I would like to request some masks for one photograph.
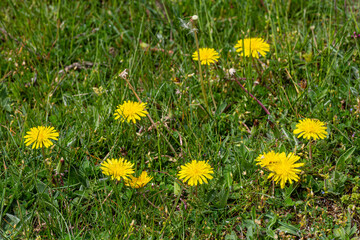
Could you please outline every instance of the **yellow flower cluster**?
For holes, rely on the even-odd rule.
[[[208,183],[207,179],[211,179],[214,177],[211,175],[209,175],[214,173],[213,169],[208,162],[202,161],[193,160],[191,163],[188,163],[182,166],[180,171],[178,174],[179,178],[184,180],[185,182],[187,181],[190,186],[206,183]]]
[[[270,151],[259,156],[256,160],[257,164],[271,172],[268,178],[279,184],[283,189],[287,182],[291,183],[299,181],[300,168],[305,163],[296,163],[300,158],[292,153],[286,155],[284,152],[280,153]],[[109,176],[111,179],[119,181],[123,180],[126,186],[134,188],[141,188],[147,185],[153,178],[144,171],[137,177],[134,176],[134,164],[122,158],[117,159],[108,159],[101,164],[100,168],[103,174]],[[181,166],[177,176],[191,186],[206,183],[213,178],[214,171],[210,164],[206,161],[193,160]],[[25,142],[26,146],[32,145],[32,149],[47,148],[53,145],[52,140],[58,140],[59,134],[53,127],[38,126],[30,129],[25,137]],[[114,115],[115,120],[122,122],[134,123],[149,114],[146,108],[147,103],[139,102],[135,102],[128,100],[117,106]],[[265,56],[270,50],[270,46],[261,38],[248,38],[239,40],[235,46],[236,52],[245,57],[259,58],[259,56]],[[306,118],[298,123],[293,133],[298,135],[298,138],[302,137],[308,139],[324,139],[327,135],[325,124],[319,120]],[[209,65],[217,62],[220,57],[219,53],[213,48],[200,48],[192,54],[193,60],[198,61],[203,65]]]
[[[318,138],[322,139],[326,138],[327,134],[326,130],[325,123],[322,122],[316,119],[311,119],[307,118],[303,120],[302,120],[296,125],[296,129],[292,132],[295,134],[299,134],[298,138],[302,137],[308,139],[312,138],[315,140],[319,139]]]
[[[259,55],[263,56],[267,55],[265,54],[270,51],[270,47],[269,44],[264,41],[264,39],[260,38],[247,38],[245,39],[239,40],[235,46],[236,52],[239,52],[241,56],[242,55],[246,56],[247,57],[259,58]],[[192,56],[193,60],[196,61],[200,61],[202,65],[209,65],[212,63],[216,63],[220,57],[218,52],[215,49],[211,48],[200,48],[199,51],[195,51]]]
[[[111,177],[111,179],[115,179],[119,181],[124,180],[125,181],[125,185],[134,188],[139,188],[143,187],[152,180],[152,177],[148,176],[146,171],[143,171],[139,177],[136,177],[132,175],[134,172],[134,164],[128,161],[123,158],[118,158],[120,159],[109,159],[102,163],[100,168],[101,168],[104,175],[107,175]]]
[[[31,131],[28,131],[26,136],[23,138],[27,139],[25,141],[25,145],[29,147],[32,143],[32,149],[36,149],[45,147],[46,148],[47,148],[53,145],[53,142],[49,140],[58,140],[59,133],[52,127],[37,126],[39,127],[34,127],[29,130]]]
[[[125,185],[134,188],[140,188],[144,186],[154,178],[149,176],[148,176],[146,171],[143,171],[139,177],[133,176],[134,170],[134,164],[122,158],[117,159],[108,159],[102,163],[100,168],[104,175],[110,176],[111,178],[119,181],[124,179]],[[184,179],[191,186],[199,184],[208,183],[207,179],[212,179],[213,169],[207,162],[194,160],[191,162],[181,166],[181,170],[178,175],[180,179]],[[58,140],[59,133],[52,127],[38,126],[40,127],[31,128],[25,137],[25,142],[26,146],[33,144],[32,148],[46,148],[54,144],[51,140]],[[125,102],[117,107],[114,116],[122,122],[126,121],[135,123],[148,113],[145,108],[147,103],[141,103],[129,101]]]
[[[217,51],[212,48],[201,48],[200,47],[199,52],[195,51],[192,56],[193,58],[193,60],[198,61],[200,55],[200,61],[202,65],[210,65],[210,63],[215,63],[219,57],[219,55]]]
[[[259,55],[264,56],[267,54],[265,53],[270,51],[270,46],[261,38],[246,38],[248,39],[239,40],[237,44],[235,45],[236,51],[242,53],[241,55],[243,55],[247,57],[251,56],[254,58],[259,58]]]
[[[129,186],[133,188],[139,188],[143,187],[152,180],[152,177],[148,176],[146,171],[143,171],[139,177],[136,177],[132,175],[134,173],[133,164],[122,158],[117,159],[110,159],[102,163],[101,167],[103,174],[111,177],[111,179],[115,179],[119,181],[122,179],[124,180],[126,186]],[[207,162],[194,160],[193,161],[182,166],[180,171],[178,175],[180,179],[184,179],[185,183],[187,181],[190,186],[206,183],[208,183],[207,179],[212,179],[213,169]]]
[[[304,163],[295,163],[301,158],[292,153],[287,155],[284,153],[277,153],[273,151],[269,151],[271,152],[264,153],[256,158],[256,164],[270,171],[268,178],[273,180],[275,182],[280,184],[281,188],[285,187],[286,182],[290,182],[290,184],[299,180],[298,174],[300,171],[299,167],[303,167]],[[296,129],[292,132],[295,134],[299,134],[297,138],[303,137],[307,139],[324,139],[327,135],[325,124],[319,120],[306,118],[306,119],[300,121],[296,126]]]
[[[264,153],[256,159],[258,165],[267,169],[271,172],[268,177],[273,179],[276,183],[280,183],[281,188],[285,188],[285,184],[288,180],[291,185],[293,181],[295,182],[299,180],[299,176],[297,174],[301,171],[298,168],[304,165],[304,163],[295,163],[301,158],[291,153],[287,155],[284,153],[278,153],[271,151],[272,152]]]
[[[117,108],[115,111],[114,115],[116,120],[118,119],[122,122],[126,121],[130,123],[131,120],[135,125],[136,121],[136,120],[140,120],[142,116],[143,117],[147,115],[148,113],[145,108],[146,108],[146,103],[142,103],[129,101],[125,102],[122,104],[117,106]]]
[[[130,175],[134,173],[133,164],[123,158],[118,158],[120,159],[109,159],[105,161],[101,164],[101,168],[104,175],[107,175],[111,177],[111,179],[115,179],[119,181],[122,179],[127,180]]]
[[[30,147],[31,143],[33,149],[43,148],[43,147],[47,148],[53,145],[53,142],[49,140],[58,140],[59,132],[52,127],[38,126],[39,127],[34,127],[30,129],[27,133],[25,137],[25,145]],[[128,122],[132,121],[134,123],[142,117],[146,116],[148,113],[145,108],[147,103],[141,103],[129,101],[127,103],[126,100],[123,104],[119,105],[115,111],[115,119],[120,119],[121,122],[127,121]]]
[[[100,168],[102,169],[103,174],[111,177],[111,179],[115,179],[119,181],[122,179],[125,181],[125,185],[135,188],[143,187],[152,180],[152,177],[148,176],[146,172],[142,172],[140,176],[136,177],[132,175],[134,173],[133,164],[122,158],[117,159],[109,159],[102,163]],[[53,142],[50,140],[58,140],[59,132],[52,127],[37,126],[30,129],[27,133],[25,137],[25,145],[30,147],[31,143],[33,149],[43,148],[47,148],[53,145]],[[126,101],[122,104],[118,105],[114,115],[116,119],[120,119],[121,123],[125,121],[135,123],[148,113],[145,108],[147,103],[142,103],[130,101]]]

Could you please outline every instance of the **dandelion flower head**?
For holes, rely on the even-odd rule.
[[[262,56],[264,56],[267,54],[265,53],[270,51],[270,47],[268,43],[267,43],[261,38],[248,38],[239,40],[235,46],[237,52],[241,52],[247,57],[251,56],[254,58],[259,58],[259,54]]]
[[[220,57],[218,52],[216,51],[212,48],[200,48],[199,51],[201,64],[204,65],[209,65],[212,63],[218,62],[217,61],[219,57]],[[198,61],[198,51],[195,51],[192,56],[193,58],[193,60]]]
[[[213,177],[214,176],[209,175],[214,173],[213,168],[207,162],[203,161],[200,161],[194,160],[190,163],[188,163],[182,166],[180,172],[178,173],[178,177],[186,182],[187,181],[190,186],[197,185],[199,182],[199,184],[208,183],[207,179],[212,179]]]
[[[128,161],[123,158],[118,158],[120,159],[109,159],[102,163],[100,168],[101,168],[104,175],[112,176],[111,177],[111,179],[115,179],[119,181],[122,179],[126,180],[130,175],[134,173],[134,172],[133,166],[135,165]]]
[[[143,171],[139,177],[130,176],[130,179],[126,180],[125,183],[126,186],[129,186],[133,188],[139,188],[143,187],[153,179],[153,177],[148,176],[146,171]]]
[[[275,181],[275,183],[280,183],[281,188],[284,188],[287,181],[289,181],[291,185],[293,181],[295,182],[299,180],[299,176],[297,175],[301,170],[296,168],[298,168],[304,165],[304,163],[294,163],[296,162],[301,158],[291,153],[286,156],[285,154],[279,154],[280,158],[278,162],[272,167],[272,171],[269,175],[268,178],[273,178],[271,179]]]
[[[129,100],[128,102],[124,101],[124,103],[120,105],[117,106],[117,108],[114,113],[115,119],[120,119],[121,122],[124,122],[125,120],[130,123],[131,120],[135,125],[136,121],[136,120],[140,120],[142,116],[143,117],[147,115],[148,113],[145,108],[146,108],[146,103],[140,102],[142,103],[136,102],[134,102]]]
[[[267,153],[264,153],[258,157],[255,161],[257,162],[257,165],[259,165],[262,167],[268,168],[270,171],[274,164],[276,164],[279,160],[280,156],[279,156],[280,154],[273,151],[271,151]]]
[[[308,139],[312,138],[315,140],[319,138],[322,139],[326,138],[327,134],[326,130],[325,123],[322,122],[316,119],[312,119],[306,118],[307,119],[300,120],[300,122],[296,125],[296,129],[292,132],[295,134],[300,134],[296,137],[300,138],[301,137]]]
[[[52,127],[37,126],[39,127],[34,127],[29,130],[24,138],[27,139],[23,142],[28,146],[32,144],[32,149],[36,149],[44,147],[47,148],[52,145],[53,145],[53,142],[49,140],[58,140],[59,133]]]

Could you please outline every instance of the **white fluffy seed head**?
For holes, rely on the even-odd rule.
[[[236,72],[237,71],[233,68],[230,68],[229,71],[230,76],[233,76]]]
[[[193,15],[191,19],[194,21],[198,20],[198,16],[197,15]]]

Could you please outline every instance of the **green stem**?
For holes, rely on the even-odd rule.
[[[46,156],[45,158],[45,151],[43,146],[41,149],[42,151],[42,155],[45,163]]]
[[[258,72],[259,78],[261,81],[262,79],[262,75],[260,70],[258,66],[258,62],[254,61],[256,60],[251,56],[252,62],[253,60],[254,66],[255,67],[257,74]]]
[[[135,143],[137,139],[137,135],[136,132],[137,134],[136,124],[135,122],[135,124],[131,124],[132,126],[132,127],[134,134],[135,137],[134,138],[135,142],[134,140]]]
[[[120,206],[122,205],[122,201],[120,195],[120,193],[121,187],[119,190],[119,186],[120,184],[120,188],[122,185],[121,181],[122,180],[118,181],[114,179],[110,179],[112,187],[113,188],[116,199],[118,205]]]
[[[46,159],[45,150],[43,146],[41,149],[42,150],[43,162],[46,168],[49,172],[48,177],[49,184],[50,184],[54,183],[53,178],[52,164],[50,160],[48,164],[46,161]]]
[[[169,141],[161,131],[160,131],[155,123],[151,117],[150,114],[147,114],[147,116],[150,121],[152,125],[153,126],[154,126],[158,133],[159,134],[163,137],[168,144],[171,149],[176,157],[178,157],[178,155],[174,148]],[[140,98],[131,84],[129,80],[125,77],[122,78],[127,82],[127,83],[134,94],[136,98],[137,98],[140,103],[142,102]]]
[[[310,139],[309,146],[309,158],[311,162],[311,165],[313,163],[312,152],[312,142]]]

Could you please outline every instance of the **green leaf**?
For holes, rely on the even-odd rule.
[[[275,231],[271,230],[272,229],[267,229],[266,231],[266,235],[272,238],[275,238]]]
[[[13,226],[18,224],[20,221],[21,220],[17,217],[11,214],[6,213],[6,215],[11,221],[11,223]]]
[[[219,206],[220,208],[224,208],[227,204],[229,196],[229,191],[227,187],[226,189],[225,185],[219,193]]]
[[[225,240],[237,240],[238,239],[235,232],[233,230],[232,232],[228,234],[225,236]]]
[[[287,198],[286,200],[285,198],[285,205],[288,206],[294,206],[295,204],[295,203],[291,198]]]
[[[286,233],[293,234],[291,235],[299,236],[300,238],[300,233],[301,231],[297,228],[295,226],[291,225],[281,222],[279,222],[281,226],[278,228],[277,229],[277,230],[282,231]]]
[[[337,228],[335,229],[334,229],[333,233],[335,237],[342,239],[345,239],[346,233],[344,229],[345,228]]]
[[[337,161],[336,165],[336,169],[341,170],[345,169],[347,162],[346,162],[350,157],[356,149],[356,147],[354,146],[350,148],[347,151],[341,155]]]
[[[179,195],[181,194],[181,188],[179,184],[175,181],[174,182],[174,194],[178,196]]]
[[[227,104],[228,103],[224,102],[220,104],[216,110],[215,115],[217,116],[221,114],[224,110],[227,105]]]
[[[231,169],[231,167],[230,166],[226,166],[224,170],[224,176],[226,184],[228,188],[231,188],[232,184]]]

